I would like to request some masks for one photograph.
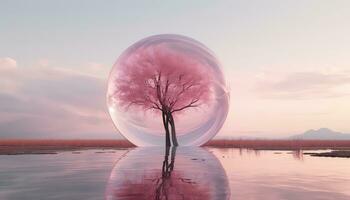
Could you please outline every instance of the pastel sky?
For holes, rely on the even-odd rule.
[[[119,55],[130,45],[147,36],[166,33],[181,34],[195,39],[203,43],[213,51],[221,62],[231,93],[230,111],[225,124],[219,136],[236,137],[242,136],[261,137],[284,137],[310,129],[326,127],[339,131],[350,133],[349,121],[350,117],[350,0],[271,0],[213,1],[209,0],[187,1],[77,1],[57,1],[37,0],[33,1],[3,0],[0,3],[0,138],[118,138],[107,112],[105,101],[106,84],[109,71]]]

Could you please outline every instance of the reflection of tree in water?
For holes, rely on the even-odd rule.
[[[260,150],[256,149],[244,148],[239,148],[239,155],[242,156],[245,154],[243,153],[249,154],[247,155],[254,153],[255,156],[258,157],[260,156]]]
[[[293,153],[293,158],[297,160],[303,161],[304,159],[303,154],[303,150],[300,149],[298,150],[293,151],[292,155]]]
[[[210,199],[209,189],[203,185],[199,185],[195,182],[187,178],[179,171],[173,170],[175,169],[175,165],[176,147],[168,147],[165,151],[164,161],[163,161],[161,174],[160,172],[155,170],[150,173],[145,173],[143,178],[141,182],[137,182],[127,181],[122,183],[122,188],[120,188],[113,193],[114,199],[122,199],[129,200],[133,199],[142,200],[173,200],[180,199],[199,200],[203,200]]]
[[[168,195],[169,182],[171,181],[171,175],[174,168],[175,158],[176,151],[176,147],[171,148],[171,155],[170,164],[169,161],[169,152],[170,148],[166,146],[166,150],[164,159],[162,167],[162,174],[161,178],[156,179],[156,195],[155,199],[159,200],[162,199],[162,195],[163,196],[167,197]]]

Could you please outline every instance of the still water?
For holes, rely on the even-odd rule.
[[[196,199],[200,200],[213,199],[223,200],[228,199],[242,199],[246,200],[265,199],[277,200],[284,199],[315,199],[323,200],[334,199],[341,200],[350,199],[350,159],[303,156],[302,152],[276,151],[254,151],[242,149],[228,149],[179,147],[167,149],[155,148],[140,148],[117,150],[87,150],[75,152],[61,152],[51,155],[0,155],[0,200],[15,200],[40,199],[51,200],[55,199],[80,200],[96,200],[101,199],[112,200],[121,199],[125,200],[138,199]]]

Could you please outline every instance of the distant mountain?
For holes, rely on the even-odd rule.
[[[333,131],[327,128],[323,128],[316,130],[312,129],[305,132],[301,134],[292,136],[291,135],[290,139],[295,139],[314,140],[350,140],[350,134],[347,134],[339,132]]]

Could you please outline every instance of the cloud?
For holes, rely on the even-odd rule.
[[[265,74],[257,76],[257,80],[255,90],[259,95],[265,98],[286,98],[299,99],[322,98],[333,98],[346,96],[350,94],[349,86],[350,86],[350,71],[330,72],[327,73],[318,71],[309,71],[307,72],[293,72],[286,75],[271,75],[269,76]]]
[[[0,58],[0,70],[2,71],[15,69],[17,66],[17,64],[16,60],[13,59],[8,57],[4,57],[6,58]]]
[[[17,66],[17,62],[13,59],[3,57],[0,61],[0,70],[2,70],[0,76],[1,83],[6,83],[6,85],[1,85],[0,98],[0,138],[102,138],[109,138],[118,137],[114,130],[112,123],[106,111],[105,100],[106,80],[76,71],[62,68],[55,68],[47,66],[43,66],[25,67]]]
[[[16,86],[16,85],[13,81],[13,79],[16,74],[18,69],[16,60],[15,60],[11,58],[8,57],[4,58],[0,58],[0,91],[4,92],[13,90]]]

